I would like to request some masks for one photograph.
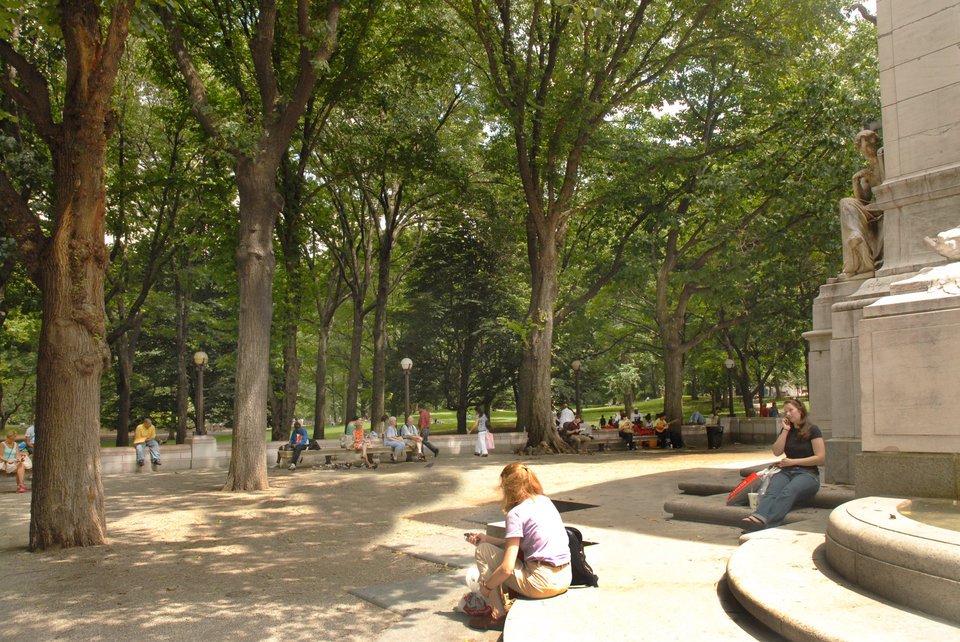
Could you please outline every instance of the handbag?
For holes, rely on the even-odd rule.
[[[486,446],[488,450],[495,449],[495,440],[492,432],[486,431],[485,439],[486,441]]]

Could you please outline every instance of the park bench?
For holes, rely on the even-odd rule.
[[[335,462],[342,463],[362,462],[362,455],[360,451],[356,451],[351,447],[353,442],[352,436],[344,434],[340,438],[340,448],[325,448],[318,450],[305,450],[301,452],[298,465],[321,464],[329,465]],[[389,457],[393,451],[390,447],[380,443],[368,446],[367,452],[373,462],[379,465],[382,456]],[[293,450],[279,450],[278,454],[281,462],[281,466],[285,466],[292,458]],[[406,461],[412,461],[416,456],[416,448],[409,445],[405,449]]]
[[[626,443],[621,439],[617,430],[609,429],[603,429],[601,430],[594,430],[590,435],[594,438],[589,442],[583,445],[585,449],[601,452],[612,450],[621,450],[626,448]],[[648,435],[634,434],[634,442],[638,448],[655,448],[657,440],[655,435]]]

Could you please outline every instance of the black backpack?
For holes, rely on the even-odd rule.
[[[587,586],[598,587],[598,578],[589,563],[587,562],[583,545],[583,539],[582,534],[577,528],[566,526],[565,528],[568,536],[571,559],[572,578],[571,582],[571,586]]]

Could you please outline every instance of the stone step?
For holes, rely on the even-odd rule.
[[[855,494],[852,487],[832,484],[822,484],[816,496],[807,502],[806,505],[817,508],[835,508],[855,498]],[[679,490],[687,495],[707,496],[724,494],[724,498],[731,492],[738,482],[733,478],[729,483],[719,482],[683,482],[678,484]]]
[[[824,534],[815,532],[802,532],[782,527],[743,536],[741,546],[730,558],[727,565],[727,579],[730,589],[747,611],[775,632],[790,640],[806,642],[829,640],[841,642],[924,640],[960,640],[960,629],[949,622],[883,600],[846,581],[830,568],[825,557]]]
[[[706,496],[686,495],[665,502],[664,511],[671,514],[674,519],[741,527],[740,521],[753,512],[748,506],[726,506],[726,494]],[[797,508],[790,512],[785,519],[785,523],[794,523],[815,518],[819,519],[826,523],[827,513],[824,509],[812,507]]]

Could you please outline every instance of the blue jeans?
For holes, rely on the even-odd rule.
[[[797,502],[809,499],[816,495],[820,486],[819,476],[808,472],[795,469],[785,469],[771,477],[765,494],[760,498],[756,514],[763,518],[767,528],[775,527],[781,525],[785,517]]]
[[[144,462],[144,446],[147,446],[150,450],[152,463],[156,463],[160,461],[160,454],[158,442],[154,439],[148,439],[145,443],[135,444],[136,452],[136,457],[138,462]]]
[[[406,444],[402,441],[390,439],[385,441],[385,445],[393,449],[393,456],[398,457],[403,457],[406,448]]]

